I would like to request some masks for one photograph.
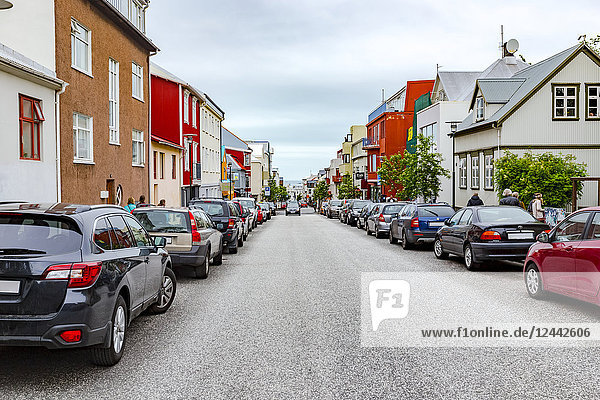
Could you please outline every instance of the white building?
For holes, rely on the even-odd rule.
[[[226,115],[206,93],[202,93],[202,103],[200,107],[200,159],[202,171],[200,189],[200,197],[222,197],[221,184],[222,169],[221,138],[221,125]]]
[[[272,177],[272,158],[274,154],[274,150],[268,141],[262,140],[251,140],[247,142],[252,152],[251,184],[251,191],[252,195],[262,200],[262,191],[264,187],[269,185],[269,181]]]
[[[455,184],[457,188],[457,205],[465,204],[473,191],[477,190],[485,204],[497,204],[498,200],[493,179],[494,161],[509,151],[518,155],[528,151],[535,153],[573,154],[579,162],[586,162],[589,176],[600,176],[600,160],[598,156],[600,147],[600,57],[583,43],[563,51],[516,73],[509,78],[490,78],[478,79],[470,103],[471,112],[458,127],[456,135],[455,161],[458,166]],[[597,204],[598,191],[596,185],[585,185],[581,206]]]

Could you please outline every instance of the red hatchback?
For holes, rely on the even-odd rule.
[[[538,236],[538,241],[530,247],[524,266],[524,277],[528,294],[534,298],[541,298],[546,290],[600,305],[600,207],[593,207],[580,210],[570,215],[553,229],[550,233],[543,233]]]

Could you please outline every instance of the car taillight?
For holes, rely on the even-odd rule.
[[[419,226],[419,221],[418,217],[416,217],[411,219],[411,227],[416,228],[420,227]]]
[[[233,228],[235,225],[235,220],[233,219],[229,219],[228,224],[228,228]]]
[[[548,230],[544,230],[543,232],[548,234],[552,231],[550,229]]]
[[[201,245],[201,236],[199,231],[197,231],[197,227],[195,219],[193,214],[190,210],[189,213],[191,227],[192,235],[192,245],[195,246]]]
[[[81,330],[69,330],[61,333],[60,336],[65,342],[72,343],[79,342],[81,339]]]
[[[495,231],[485,231],[481,234],[480,239],[483,240],[501,240],[501,237],[499,233]]]
[[[385,218],[383,214],[380,214],[378,219],[379,219],[380,222],[385,222]]]
[[[42,276],[41,280],[68,280],[67,288],[81,288],[93,285],[97,279],[102,269],[102,262],[90,262],[86,263],[81,263],[69,264],[55,265],[48,267]]]
[[[246,217],[242,217],[242,222],[245,222],[246,221]]]

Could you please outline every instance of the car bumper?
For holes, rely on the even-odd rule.
[[[504,243],[499,242],[495,243],[470,243],[476,260],[478,261],[498,259],[511,260],[522,260],[526,258],[529,249],[534,242],[518,243]]]
[[[202,245],[198,246],[192,246],[192,250],[188,252],[184,252],[168,251],[171,258],[171,261],[174,267],[183,266],[193,266],[202,265],[205,261],[206,245]]]
[[[432,243],[435,239],[435,238],[437,231],[414,231],[408,230],[407,234],[409,241],[415,243],[419,242],[424,243]]]
[[[337,210],[330,210],[330,215],[333,217],[337,217],[339,215],[339,211]]]
[[[391,223],[387,223],[378,221],[377,224],[377,229],[381,232],[385,233],[390,231],[390,227]]]

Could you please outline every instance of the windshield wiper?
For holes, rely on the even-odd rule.
[[[46,254],[46,251],[28,249],[24,248],[0,248],[0,254],[7,255],[28,254]]]

